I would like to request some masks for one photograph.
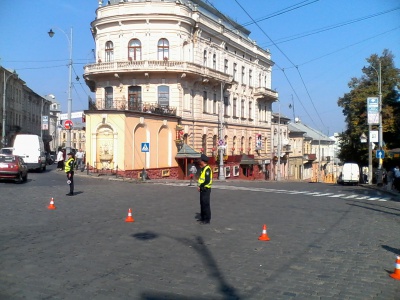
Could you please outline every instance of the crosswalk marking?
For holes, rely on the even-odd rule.
[[[270,193],[281,194],[294,195],[301,194],[316,197],[340,198],[345,200],[348,199],[360,200],[373,201],[381,201],[383,202],[392,200],[390,198],[380,197],[366,196],[362,196],[355,194],[342,194],[326,193],[318,192],[302,191],[292,190],[276,189],[253,187],[255,188],[249,187],[236,186],[224,185],[214,185],[212,189],[227,190],[248,191],[255,192]],[[157,182],[152,183],[157,184],[171,186],[184,187],[188,187],[187,182],[180,183],[176,182],[172,183],[163,182],[165,183]],[[191,186],[195,188],[197,186]]]

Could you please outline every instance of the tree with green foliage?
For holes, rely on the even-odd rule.
[[[378,96],[379,92],[379,61],[381,65],[382,116],[382,128],[384,145],[384,149],[400,148],[400,96],[399,92],[400,84],[400,70],[395,67],[394,62],[394,56],[389,50],[385,49],[380,57],[375,53],[365,60],[370,64],[362,69],[363,75],[359,78],[352,78],[348,84],[351,90],[338,100],[338,106],[342,107],[347,125],[347,129],[340,135],[340,143],[341,149],[338,157],[343,161],[352,161],[356,162],[360,165],[368,165],[368,143],[362,144],[360,140],[362,133],[368,133],[367,107],[367,98]],[[378,125],[373,125],[371,130],[378,130]]]

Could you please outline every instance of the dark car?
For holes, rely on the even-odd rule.
[[[26,164],[22,158],[16,155],[10,155],[0,154],[0,180],[14,180],[17,182],[26,182],[28,177],[28,168]]]

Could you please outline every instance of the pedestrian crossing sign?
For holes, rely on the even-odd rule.
[[[149,143],[141,143],[141,152],[149,152],[149,147],[150,147]]]

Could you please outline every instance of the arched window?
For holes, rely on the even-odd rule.
[[[163,38],[158,41],[158,59],[161,60],[168,60],[169,58],[169,43],[167,39]]]
[[[207,136],[205,133],[202,137],[202,152],[206,154],[207,154]]]
[[[161,106],[169,106],[169,87],[167,86],[162,85],[158,87],[158,105]]]
[[[105,104],[104,108],[107,109],[112,109],[113,107],[113,88],[111,87],[105,87]]]
[[[141,44],[140,40],[136,39],[133,39],[129,41],[128,48],[128,60],[141,60]]]
[[[142,111],[141,110],[141,102],[142,104],[141,95],[141,87],[139,86],[129,86],[128,89],[128,110]]]
[[[113,61],[113,42],[109,41],[107,41],[105,47],[105,60],[106,62],[110,62]]]

